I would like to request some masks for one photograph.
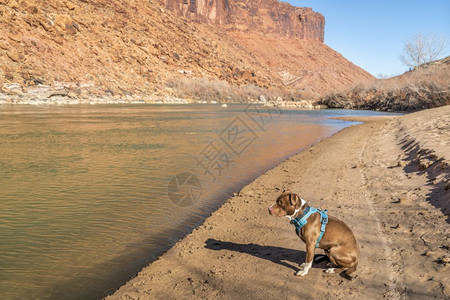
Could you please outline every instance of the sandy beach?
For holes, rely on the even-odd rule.
[[[349,127],[292,157],[261,176],[230,199],[201,225],[107,299],[358,299],[446,299],[450,297],[449,255],[450,147],[450,105],[403,116],[358,118],[366,124]],[[297,193],[313,206],[328,209],[329,213],[345,221],[352,229],[361,247],[361,255],[356,278],[350,281],[337,274],[324,274],[325,262],[314,264],[306,277],[298,277],[294,275],[305,258],[305,245],[295,234],[294,228],[286,218],[276,218],[269,215],[267,209],[285,188]],[[315,254],[322,254],[323,250],[317,249]]]

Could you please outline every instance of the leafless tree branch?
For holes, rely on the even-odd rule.
[[[431,35],[427,36],[420,34],[415,34],[412,38],[405,42],[403,51],[399,58],[403,64],[409,67],[415,68],[425,63],[438,59],[446,50],[448,45],[448,41],[444,35]]]

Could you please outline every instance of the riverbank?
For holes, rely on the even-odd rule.
[[[10,90],[10,94],[0,93],[0,105],[71,105],[88,104],[92,105],[101,104],[212,104],[223,103],[246,104],[258,104],[270,107],[274,107],[292,109],[324,109],[328,106],[318,104],[316,100],[284,101],[281,97],[271,98],[268,100],[266,96],[262,95],[258,97],[249,98],[244,101],[236,100],[232,101],[226,98],[214,100],[203,100],[159,94],[149,95],[140,95],[112,96],[89,94],[84,90],[80,90],[73,91],[65,85],[47,86],[41,86],[28,89],[24,94],[22,85],[14,84],[5,86]]]
[[[89,104],[183,104],[198,103],[195,101],[168,95],[134,95],[118,96],[97,95],[87,92],[87,90],[71,90],[67,85],[41,86],[30,88],[25,92],[22,91],[23,87],[17,84],[12,84],[7,86],[9,93],[0,93],[0,105],[66,105]]]
[[[450,105],[399,117],[356,118],[366,124],[349,127],[284,162],[266,173],[244,188],[208,218],[205,222],[107,299],[128,299],[193,298],[208,299],[269,298],[294,299],[301,297],[320,299],[332,298],[369,299],[431,298],[444,299],[450,297],[449,264],[449,210],[450,188],[449,180],[450,144]],[[284,189],[289,189],[316,206],[328,209],[331,214],[344,220],[353,230],[361,246],[361,256],[356,279],[348,281],[338,275],[323,274],[324,263],[316,264],[304,278],[294,277],[305,257],[305,246],[295,235],[294,230],[285,218],[278,219],[268,215],[267,208]]]

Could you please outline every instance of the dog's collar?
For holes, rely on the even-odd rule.
[[[292,223],[293,217],[302,209],[300,208],[298,209],[296,209],[292,215],[285,215],[285,217],[287,217]]]
[[[288,215],[284,216],[286,217],[291,221],[292,221],[294,217],[298,212],[302,210],[302,209],[306,203],[306,201],[305,200],[300,198],[301,202],[301,204],[300,208],[296,209],[292,215]]]

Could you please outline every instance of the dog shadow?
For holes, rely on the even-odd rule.
[[[296,272],[300,270],[299,265],[305,261],[306,255],[305,251],[274,246],[264,246],[252,243],[248,244],[243,244],[231,242],[221,241],[214,239],[208,239],[205,243],[205,248],[218,251],[223,250],[235,251],[236,252],[248,254],[261,259],[265,259],[272,262],[294,270]],[[315,263],[314,268],[321,267],[325,268],[326,263],[316,264]],[[316,255],[315,259],[320,255]]]

